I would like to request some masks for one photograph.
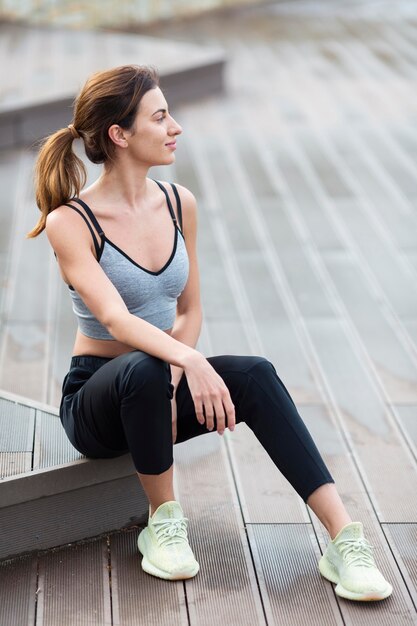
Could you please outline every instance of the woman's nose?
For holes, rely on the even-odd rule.
[[[171,131],[173,134],[178,135],[182,133],[182,128],[173,118],[173,125]]]

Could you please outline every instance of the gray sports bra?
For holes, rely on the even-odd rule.
[[[161,183],[155,181],[164,193],[174,225],[174,243],[172,253],[163,267],[157,272],[150,271],[136,263],[122,250],[107,238],[90,208],[85,202],[78,198],[72,198],[69,202],[75,202],[83,207],[85,214],[76,207],[69,203],[65,205],[71,208],[81,215],[88,227],[92,236],[99,264],[120,294],[130,313],[147,321],[162,330],[172,329],[175,318],[177,301],[187,282],[189,271],[189,260],[182,231],[182,218],[180,197],[175,185],[171,184],[176,199],[180,229],[177,224],[177,220],[167,191]],[[69,286],[73,307],[81,333],[91,338],[109,340],[114,339],[107,330],[93,315],[74,288]],[[92,224],[101,238],[99,242],[93,229]]]

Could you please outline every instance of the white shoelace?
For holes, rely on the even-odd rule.
[[[151,522],[153,524],[158,542],[161,546],[187,542],[187,526],[188,518],[182,518],[178,519],[170,518]]]
[[[375,564],[372,552],[372,548],[373,548],[365,538],[360,538],[358,539],[346,539],[336,543],[339,549],[345,562],[349,565],[368,567],[375,567]]]

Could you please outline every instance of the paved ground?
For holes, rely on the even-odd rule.
[[[411,3],[362,0],[336,3],[298,0],[263,10],[242,12],[238,18],[208,19],[153,32],[159,35],[219,43],[229,51],[228,95],[181,107],[175,112],[185,131],[180,142],[175,170],[154,172],[163,179],[175,179],[191,188],[199,200],[199,244],[205,324],[199,347],[206,354],[262,354],[271,359],[292,393],[329,466],[353,517],[363,520],[382,569],[395,586],[394,596],[382,604],[366,606],[336,600],[331,587],[317,575],[316,562],[327,537],[244,426],[223,442],[214,434],[176,448],[178,495],[191,521],[191,538],[203,569],[196,580],[171,586],[142,575],[134,548],[135,533],[123,533],[98,542],[33,557],[4,569],[3,581],[22,585],[22,614],[35,624],[243,624],[392,625],[417,623],[417,296],[417,134],[416,130],[417,22]],[[29,178],[33,155],[22,152],[1,153],[2,176],[0,273],[3,284],[0,377],[3,388],[56,405],[60,382],[67,366],[73,330],[68,294],[59,284],[55,265],[44,240],[25,242],[22,237],[36,219]]]

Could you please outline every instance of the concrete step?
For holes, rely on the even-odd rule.
[[[155,66],[160,73],[161,85],[171,107],[179,103],[219,93],[223,90],[223,70],[225,62],[224,52],[220,49],[141,35],[42,27],[35,28],[16,24],[0,23],[0,55],[7,60],[0,71],[0,148],[31,144],[71,122],[73,100],[88,76],[97,71],[125,64],[147,64]]]
[[[0,469],[2,473],[0,481],[0,560],[21,554],[61,545],[141,523],[146,520],[148,509],[147,499],[139,483],[129,454],[115,459],[88,460],[75,450],[67,439],[55,408],[7,393],[0,392]]]

